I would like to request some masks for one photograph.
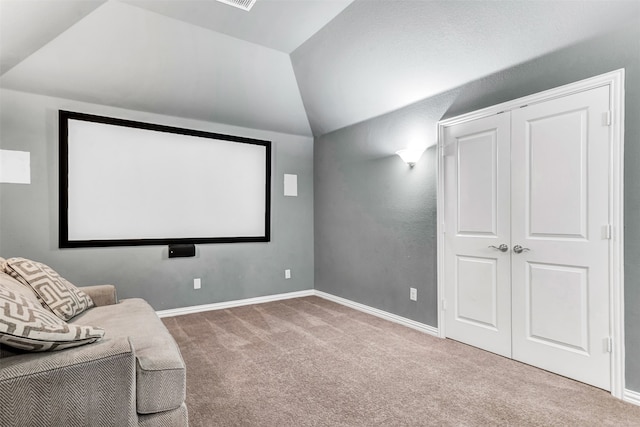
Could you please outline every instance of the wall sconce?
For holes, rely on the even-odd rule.
[[[411,167],[412,167],[418,162],[425,150],[425,148],[409,148],[407,149],[400,150],[395,153],[406,163]]]

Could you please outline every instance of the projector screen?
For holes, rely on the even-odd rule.
[[[60,110],[59,114],[60,174],[60,247],[84,247],[195,243],[266,242],[270,240],[270,190],[271,142],[266,141],[85,114]]]

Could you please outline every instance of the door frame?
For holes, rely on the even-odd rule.
[[[446,304],[444,297],[446,280],[444,258],[445,239],[443,155],[444,151],[444,131],[446,127],[505,112],[603,86],[610,86],[610,119],[609,133],[611,144],[609,156],[610,173],[609,186],[609,215],[612,228],[611,232],[609,265],[610,335],[612,339],[611,354],[611,394],[615,397],[622,399],[625,391],[624,310],[624,244],[623,215],[624,137],[624,69],[619,69],[614,71],[548,90],[447,119],[438,122],[437,167],[437,277],[438,312],[438,333],[441,338],[446,338],[445,312]]]

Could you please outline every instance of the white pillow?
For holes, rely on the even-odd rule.
[[[3,270],[24,285],[29,287],[34,291],[43,307],[48,309],[61,319],[66,321],[94,306],[92,299],[85,293],[69,282],[48,266],[44,264],[23,258],[10,258],[4,262]]]
[[[19,349],[34,352],[59,350],[97,341],[104,336],[104,329],[89,326],[71,325],[66,323],[44,308],[36,301],[32,300],[29,295],[0,284],[0,343]]]

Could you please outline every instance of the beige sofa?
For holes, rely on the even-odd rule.
[[[105,330],[104,338],[96,342],[64,350],[35,353],[25,352],[0,344],[0,426],[167,426],[176,427],[189,425],[185,399],[185,366],[177,345],[150,305],[141,299],[127,299],[117,302],[115,287],[108,285],[80,288],[92,298],[96,306],[71,319],[68,323],[97,326]],[[0,287],[12,277],[0,271]]]

